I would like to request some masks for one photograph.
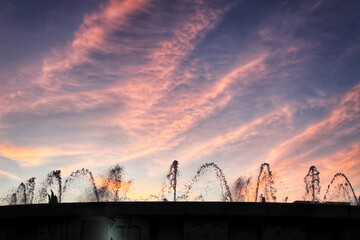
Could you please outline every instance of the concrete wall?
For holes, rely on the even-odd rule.
[[[292,239],[341,240],[360,239],[360,212],[359,207],[346,206],[316,205],[241,203],[114,203],[82,204],[59,204],[55,206],[48,205],[14,206],[0,207],[0,240],[20,239],[33,240],[155,240],[235,240],[248,239],[253,240]]]

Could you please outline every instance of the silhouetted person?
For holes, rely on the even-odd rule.
[[[261,194],[260,199],[261,197],[261,202],[264,203],[266,202],[266,198]]]
[[[58,199],[56,195],[54,194],[52,190],[51,191],[51,195],[48,194],[49,205],[50,204],[58,203]]]

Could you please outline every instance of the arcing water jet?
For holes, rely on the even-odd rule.
[[[230,190],[226,180],[225,176],[220,168],[214,163],[206,163],[202,165],[201,165],[193,179],[192,179],[190,183],[186,188],[185,194],[183,198],[188,200],[189,194],[195,183],[197,183],[205,172],[211,169],[215,171],[216,177],[219,182],[220,182],[222,194],[222,201],[232,202],[232,198]],[[200,194],[198,198],[202,199],[202,194]]]
[[[90,195],[94,195],[93,196],[98,203],[100,201],[99,196],[92,172],[91,173],[88,169],[82,168],[82,169],[72,172],[71,174],[66,180],[64,184],[63,191],[64,194],[72,183],[73,185],[73,182],[79,179],[83,179],[85,180],[87,179],[91,186]]]
[[[324,196],[324,202],[329,201],[348,202],[353,205],[358,205],[359,203],[351,184],[345,174],[341,173],[336,173],[328,186],[327,190]]]

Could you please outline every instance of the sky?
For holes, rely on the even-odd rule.
[[[0,2],[0,195],[27,179],[34,176],[40,179],[53,169],[60,169],[64,178],[77,169],[88,168],[96,175],[117,164],[123,165],[128,178],[133,180],[133,195],[142,196],[158,193],[172,161],[179,160],[180,183],[184,185],[192,178],[201,164],[214,162],[221,168],[232,190],[237,177],[257,175],[261,163],[267,162],[286,187],[291,200],[302,199],[305,189],[304,178],[311,166],[315,165],[320,172],[322,195],[336,172],[345,173],[359,196],[360,192],[360,36],[359,0],[292,1],[169,0],[77,0],[36,0],[32,1],[4,0]]]

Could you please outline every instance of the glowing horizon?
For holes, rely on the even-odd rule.
[[[239,176],[255,176],[262,162],[269,163],[273,172],[282,179],[292,200],[300,200],[304,193],[304,178],[312,164],[318,168],[323,192],[335,174],[341,172],[347,175],[356,193],[360,194],[360,82],[359,76],[360,48],[360,20],[357,15],[358,2],[307,1],[303,2],[276,1],[257,4],[251,2],[194,0],[195,1],[110,0],[104,1],[53,2],[39,1],[38,5],[24,4],[8,1],[2,3],[0,32],[4,37],[0,42],[0,197],[13,187],[33,176],[40,179],[53,169],[61,169],[64,178],[77,169],[86,168],[94,172],[97,178],[109,167],[120,164],[125,167],[126,176],[134,181],[132,194],[143,197],[158,193],[172,161],[178,159],[180,172],[179,181],[183,185],[191,179],[200,165],[211,161],[222,169],[231,188]]]

